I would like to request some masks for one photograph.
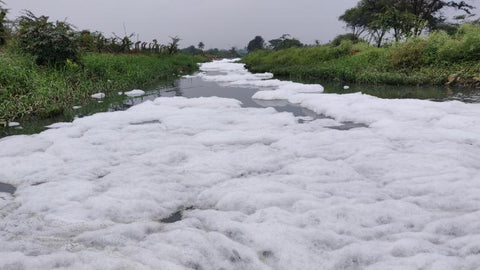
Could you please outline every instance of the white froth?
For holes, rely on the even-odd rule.
[[[127,92],[124,92],[125,95],[131,97],[133,97],[145,95],[145,91],[137,89],[132,90]]]
[[[91,95],[91,97],[97,99],[101,99],[105,97],[105,94],[103,93],[98,93]]]
[[[226,73],[242,81],[223,81],[231,85],[254,84],[267,90],[257,94],[257,98],[274,99],[283,98],[335,119],[312,120],[301,124],[290,113],[277,113],[274,109],[242,108],[237,100],[217,98],[161,98],[135,106],[126,111],[102,113],[51,126],[49,130],[33,136],[14,136],[0,139],[0,181],[17,187],[16,195],[0,194],[0,269],[299,269],[356,269],[379,270],[390,269],[471,270],[480,268],[480,105],[455,102],[439,103],[415,100],[384,100],[361,94],[342,95],[311,93],[321,91],[320,87],[269,80],[246,73],[242,65],[225,60],[202,65],[202,70]],[[355,121],[369,126],[345,131],[327,128],[341,121]],[[161,221],[182,209],[182,219],[171,224]]]

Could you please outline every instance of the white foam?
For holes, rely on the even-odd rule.
[[[290,113],[277,113],[274,109],[242,108],[238,100],[215,98],[161,98],[132,107],[127,111],[103,113],[77,119],[70,124],[58,124],[38,135],[0,138],[0,181],[18,187],[14,196],[0,193],[0,269],[289,269],[416,269],[480,269],[480,166],[478,160],[480,153],[480,109],[478,105],[455,102],[440,103],[414,100],[384,100],[361,94],[344,95],[305,93],[311,86],[285,84],[270,92],[272,98],[284,98],[335,118],[309,121],[302,124]],[[327,128],[346,120],[364,123],[369,127],[344,131]],[[182,220],[169,224],[162,221],[183,208]],[[212,69],[222,71],[221,62],[207,64]],[[223,61],[228,71],[239,65]]]
[[[99,99],[103,99],[105,96],[105,94],[103,93],[98,93],[91,95],[92,98]]]
[[[281,81],[277,79],[273,79],[273,73],[260,73],[252,74],[246,69],[244,64],[236,63],[239,59],[235,59],[233,60],[221,60],[203,64],[199,67],[202,72],[195,75],[207,81],[210,81],[224,83],[228,86],[251,87],[268,89],[269,90],[282,90],[289,93],[293,91],[296,93],[313,92],[321,93],[324,89],[322,85],[316,84],[307,85],[288,81]]]
[[[133,97],[145,95],[145,91],[137,89],[135,89],[124,93],[126,96]]]

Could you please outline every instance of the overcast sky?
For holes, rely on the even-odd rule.
[[[62,20],[66,19],[80,30],[87,29],[100,31],[110,37],[112,32],[123,37],[125,24],[127,32],[138,34],[141,41],[157,39],[162,43],[167,43],[170,36],[178,36],[182,39],[181,47],[196,45],[201,41],[205,42],[206,48],[229,48],[233,46],[242,48],[257,35],[263,36],[265,40],[276,38],[286,33],[290,34],[305,43],[312,43],[317,39],[323,43],[330,41],[338,34],[346,32],[343,24],[337,18],[347,9],[356,5],[359,0],[338,0],[330,1],[308,0],[136,0],[132,1],[120,0],[3,0],[10,11],[9,19],[16,18],[22,10],[27,9],[38,15],[46,15],[55,20]],[[478,6],[478,1],[474,4]]]

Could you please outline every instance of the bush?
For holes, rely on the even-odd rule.
[[[440,48],[446,44],[451,38],[446,32],[442,31],[438,31],[431,34],[430,34],[426,40],[426,43],[424,48],[423,49],[423,57],[426,64],[430,64],[441,63],[442,61],[439,57],[438,53],[439,53]]]
[[[470,24],[465,24],[460,27],[455,39],[451,39],[444,43],[442,47],[439,50],[439,60],[451,62],[470,61],[476,61],[480,60],[480,27]]]
[[[394,49],[391,55],[391,60],[393,65],[398,68],[419,68],[425,64],[424,56],[423,51],[426,46],[427,42],[420,38],[416,38],[408,41],[400,45]]]
[[[346,33],[348,34],[344,34],[336,36],[330,43],[333,46],[339,46],[342,42],[343,41],[350,41],[354,43],[357,43],[363,41],[355,35],[351,33]]]
[[[44,16],[36,17],[31,11],[26,11],[26,14],[20,17],[18,21],[19,28],[18,33],[18,45],[21,50],[32,55],[35,59],[36,63],[40,65],[49,65],[56,66],[65,64],[67,60],[78,61],[79,47],[75,37],[75,33],[69,23],[56,21],[55,23],[48,21],[48,17]]]
[[[1,0],[0,2],[0,46],[5,44],[6,43],[7,33],[7,28],[5,25],[5,18],[7,13],[7,9],[4,9],[2,6],[3,2]]]

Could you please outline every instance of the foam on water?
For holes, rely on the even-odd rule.
[[[256,85],[266,90],[257,94],[257,98],[272,99],[284,98],[332,118],[309,120],[301,124],[291,113],[279,113],[271,108],[242,108],[238,100],[217,98],[160,98],[118,112],[102,113],[55,125],[50,129],[37,135],[0,138],[0,181],[18,187],[14,196],[0,192],[0,269],[346,269],[428,269],[480,269],[480,109],[479,105],[456,102],[437,103],[417,100],[384,100],[361,94],[337,95],[320,93],[321,87],[269,80],[266,75],[249,75],[241,64],[221,61],[204,64],[201,69],[231,74],[231,79],[221,78],[225,85]],[[346,121],[365,124],[356,128],[330,129]]]

